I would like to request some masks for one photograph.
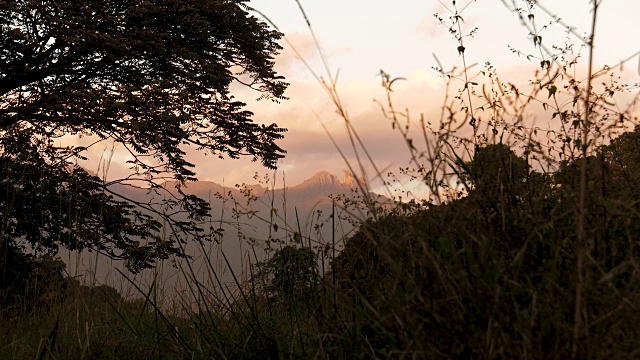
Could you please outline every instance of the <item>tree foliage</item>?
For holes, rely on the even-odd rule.
[[[347,240],[344,249],[332,264],[332,272],[336,274],[339,295],[347,312],[357,312],[366,319],[363,332],[380,357],[390,349],[412,349],[454,358],[479,355],[490,327],[492,340],[505,357],[516,357],[520,347],[527,346],[532,353],[548,355],[570,354],[575,285],[576,206],[579,194],[580,160],[563,163],[555,173],[544,174],[530,168],[526,159],[501,143],[478,148],[471,161],[457,165],[470,190],[466,197],[406,215],[391,214],[376,221],[365,222],[357,233]],[[603,146],[587,159],[588,191],[586,236],[589,282],[585,291],[590,295],[586,310],[594,322],[590,329],[590,338],[594,341],[610,339],[612,330],[619,336],[638,330],[625,321],[640,304],[635,300],[622,304],[620,298],[637,299],[640,292],[637,269],[640,247],[637,241],[640,197],[637,191],[637,176],[640,169],[637,152],[639,127]],[[379,317],[387,311],[393,312],[394,316]],[[581,347],[578,353],[586,355],[587,347]]]
[[[300,298],[311,295],[310,292],[313,286],[318,280],[318,266],[315,253],[309,247],[303,247],[297,248],[293,246],[286,246],[278,250],[268,260],[258,263],[258,271],[253,280],[254,285],[259,289],[259,292],[271,298],[287,299]]]
[[[198,223],[207,213],[208,205],[200,199],[186,195],[178,188],[179,197],[164,203],[164,212],[157,207],[143,206],[144,214],[131,201],[76,165],[84,148],[55,146],[57,139],[63,136],[90,136],[115,142],[132,156],[130,179],[159,190],[162,179],[174,179],[181,183],[197,180],[193,165],[185,159],[186,149],[196,149],[221,157],[249,156],[272,169],[285,152],[276,143],[285,130],[275,124],[261,125],[254,123],[244,104],[228,93],[234,80],[255,89],[260,98],[280,100],[287,85],[273,70],[274,57],[281,48],[277,42],[281,35],[248,13],[243,0],[63,1],[0,1],[0,170],[2,221],[0,232],[3,248],[7,242],[26,241],[35,249],[55,252],[58,246],[74,249],[91,249],[128,260],[129,269],[135,271],[152,266],[154,261],[180,252],[177,242],[204,233]],[[169,240],[159,238],[160,223],[148,214],[171,224]],[[183,213],[189,220],[178,221],[163,213]]]

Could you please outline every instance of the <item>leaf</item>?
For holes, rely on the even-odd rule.
[[[542,105],[545,111],[547,110],[547,105],[548,107],[547,103],[544,103],[543,101]]]
[[[542,37],[540,35],[536,35],[536,37],[535,35],[533,39],[534,45],[535,46],[539,46],[541,45],[541,41]]]
[[[388,83],[387,87],[390,92],[392,92],[393,91],[391,87],[392,87],[393,83],[399,80],[406,80],[406,78],[402,77],[398,77],[393,79]]]

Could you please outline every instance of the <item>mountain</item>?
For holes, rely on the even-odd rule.
[[[357,177],[350,172],[345,172],[342,181],[338,179],[338,177],[326,171],[320,171],[308,179],[302,182],[301,184],[294,187],[298,189],[311,188],[340,189],[354,189],[359,187],[359,184],[366,184],[366,181],[361,177],[355,178]]]
[[[353,222],[344,219],[365,218],[365,212],[346,211],[342,207],[343,199],[356,200],[361,192],[359,184],[366,184],[348,172],[341,178],[322,170],[295,187],[271,189],[259,184],[231,187],[208,181],[191,182],[181,189],[186,193],[192,194],[209,201],[211,208],[211,219],[207,226],[224,229],[224,235],[220,243],[205,243],[201,245],[194,242],[189,242],[184,250],[194,258],[181,262],[182,266],[191,266],[196,278],[216,288],[217,282],[211,274],[212,268],[224,283],[234,282],[233,275],[246,280],[249,265],[265,258],[267,248],[277,249],[284,244],[294,242],[294,233],[301,233],[305,244],[321,248],[335,244],[338,251],[342,248],[343,241],[353,229]],[[67,265],[80,274],[90,272],[99,283],[109,282],[113,285],[114,266],[122,269],[122,265],[100,256],[85,253],[80,255],[68,256]],[[139,202],[146,203],[156,202],[167,195],[118,184],[113,190]],[[163,263],[161,277],[166,289],[183,286],[180,271]],[[142,287],[146,288],[155,274],[152,270],[135,277]],[[169,192],[177,195],[176,182],[167,182],[163,187]],[[330,216],[334,210],[332,197],[337,199],[335,209],[336,215],[335,228]],[[371,194],[381,201],[389,200],[378,195]],[[252,202],[247,199],[248,193],[255,197]]]
[[[278,209],[279,215],[294,214],[297,210],[299,218],[306,217],[320,209],[325,215],[331,210],[332,202],[332,197],[347,198],[354,200],[361,192],[359,183],[366,184],[362,179],[357,180],[355,176],[346,172],[341,181],[337,176],[324,171],[320,171],[300,184],[292,187],[270,189],[260,184],[246,185],[239,187],[233,187],[223,186],[214,182],[204,181],[189,183],[187,187],[181,188],[185,193],[192,194],[209,201],[212,209],[212,217],[217,218],[223,214],[230,202],[237,201],[239,205],[246,206],[246,190],[258,198],[251,205],[251,209],[258,212],[270,212],[272,208]],[[164,187],[168,189],[174,189],[177,183],[167,183]],[[376,194],[369,194],[383,201],[389,200]],[[222,200],[214,195],[224,195]],[[282,221],[289,223],[289,219],[282,218]],[[343,201],[337,201],[338,209]]]

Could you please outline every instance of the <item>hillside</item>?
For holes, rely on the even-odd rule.
[[[213,267],[223,283],[234,283],[232,273],[241,279],[246,279],[249,264],[264,259],[266,248],[276,249],[294,241],[294,233],[300,232],[304,242],[318,248],[329,246],[334,240],[338,253],[343,246],[343,238],[348,236],[353,230],[352,220],[366,216],[363,212],[355,214],[342,208],[343,199],[356,200],[360,191],[356,191],[358,184],[354,177],[347,173],[342,179],[322,170],[300,184],[291,187],[270,189],[260,184],[229,187],[209,181],[201,181],[190,183],[182,189],[186,194],[195,195],[209,202],[211,207],[211,216],[205,227],[225,230],[220,243],[205,242],[201,245],[196,242],[189,242],[184,249],[193,259],[180,264],[186,268],[189,264],[200,281],[216,286],[217,281],[211,271]],[[115,268],[123,270],[123,264],[94,253],[80,253],[63,250],[60,254],[67,265],[69,273],[74,276],[84,276],[89,282],[106,283],[119,288],[124,284]],[[128,186],[114,185],[111,190],[132,200],[146,204],[156,203],[168,195]],[[160,279],[166,290],[183,287],[181,270],[166,262],[158,266]],[[136,281],[144,288],[148,287],[155,275],[152,269],[135,276]],[[337,197],[335,231],[331,228],[332,197]],[[168,182],[163,187],[175,195],[176,183]],[[370,194],[381,202],[390,200],[376,194]],[[214,261],[211,266],[204,262],[205,257]],[[248,190],[255,198],[248,202]],[[124,293],[136,291],[121,289]]]

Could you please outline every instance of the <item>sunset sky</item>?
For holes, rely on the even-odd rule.
[[[385,95],[380,84],[379,70],[408,79],[395,85],[394,99],[397,109],[409,109],[416,119],[421,112],[429,119],[437,119],[444,95],[444,82],[431,67],[437,66],[434,53],[446,70],[462,64],[456,49],[458,45],[448,32],[434,17],[435,12],[447,19],[452,0],[402,0],[393,2],[365,0],[301,0],[333,74],[339,70],[338,90],[352,121],[379,168],[394,171],[407,164],[408,152],[398,133],[391,130],[391,123],[382,114],[374,99],[383,101]],[[285,50],[276,60],[276,68],[291,84],[286,94],[291,99],[280,104],[265,101],[255,102],[258,94],[240,86],[232,86],[232,93],[249,104],[256,122],[277,124],[289,129],[280,145],[289,152],[282,162],[277,176],[280,184],[284,172],[288,186],[297,184],[322,169],[341,176],[347,168],[322,126],[322,120],[350,161],[354,160],[342,119],[336,115],[335,109],[317,81],[284,41]],[[537,65],[509,51],[509,45],[525,52],[537,51],[526,29],[520,26],[517,16],[508,10],[501,0],[473,0],[462,14],[466,33],[478,26],[476,36],[465,39],[467,62],[478,63],[477,71],[488,61],[498,69],[500,75],[515,82],[528,80]],[[595,62],[599,65],[613,65],[640,50],[637,36],[640,32],[640,0],[603,0],[597,29]],[[260,11],[276,24],[320,76],[327,77],[312,38],[295,0],[254,0],[248,4]],[[266,174],[268,170],[247,160],[223,160],[190,152],[190,159],[195,162],[200,179],[231,185],[244,182],[252,183],[251,178],[255,172]],[[540,0],[540,4],[561,17],[563,22],[574,27],[577,34],[587,34],[591,19],[589,0]],[[542,33],[544,45],[561,44],[566,36],[560,27],[556,26]],[[638,55],[625,66],[624,76],[627,82],[638,82]],[[536,20],[540,27],[551,19],[542,11],[536,10]],[[117,175],[123,159],[116,153],[110,168]],[[458,1],[458,10],[467,5],[468,1]],[[572,35],[571,40],[577,44],[581,41]],[[588,54],[583,50],[583,63]]]

